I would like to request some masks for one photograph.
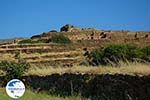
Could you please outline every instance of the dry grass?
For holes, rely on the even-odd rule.
[[[56,73],[60,74],[67,73],[80,73],[85,74],[83,73],[94,74],[119,74],[136,75],[150,75],[150,64],[134,63],[124,64],[126,63],[121,62],[121,66],[120,67],[104,66],[92,67],[94,66],[81,66],[65,67],[59,67],[49,66],[42,64],[42,63],[38,65],[39,66],[33,64],[29,70],[25,75],[36,75],[41,76],[50,75]],[[5,57],[7,60],[10,59],[12,60],[12,56],[11,58],[10,55],[5,56]],[[4,72],[0,70],[0,75],[4,75]]]
[[[34,57],[41,56],[54,55],[61,55],[74,54],[80,54],[80,50],[74,50],[72,51],[66,51],[62,52],[64,51],[59,52],[55,52],[43,53],[42,54],[38,53],[33,53],[31,54],[21,53],[22,58],[23,57]]]
[[[69,67],[71,68],[67,67],[55,67],[55,68],[51,66],[47,67],[49,66],[42,66],[40,67],[32,66],[28,72],[27,71],[26,75],[36,75],[41,76],[50,75],[56,73],[60,74],[67,73],[77,73],[86,74],[84,73],[93,74],[120,74],[137,75],[150,75],[150,65],[148,64],[135,63],[131,63],[127,65],[127,64],[122,63],[120,67],[104,66],[93,67],[91,66],[79,66]]]
[[[0,54],[0,61],[4,61],[5,60],[10,61],[14,61],[15,60],[14,56],[16,55],[12,54]]]

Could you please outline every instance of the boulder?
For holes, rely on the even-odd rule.
[[[61,27],[60,31],[63,32],[70,32],[81,31],[81,29],[72,25],[68,24],[64,25],[63,27]]]

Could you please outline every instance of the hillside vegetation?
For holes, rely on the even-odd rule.
[[[105,65],[118,66],[118,64],[117,64],[120,60],[124,62],[134,62],[134,61],[142,63],[146,63],[150,62],[150,32],[139,32],[121,31],[99,30],[91,28],[81,28],[77,27],[68,24],[60,28],[61,31],[59,32],[53,30],[48,32],[44,32],[41,34],[33,36],[29,39],[20,39],[14,41],[14,42],[7,44],[1,44],[0,47],[0,61],[6,61],[16,62],[17,60],[17,56],[18,54],[21,58],[32,66],[49,66],[58,67],[56,66],[65,67],[70,67],[83,65],[88,66],[88,65],[92,66]]]
[[[150,96],[149,92],[150,88],[149,82],[150,80],[150,32],[137,32],[123,31],[99,30],[91,28],[82,28],[76,27],[68,24],[60,28],[60,32],[53,30],[36,35],[28,39],[21,39],[15,40],[10,43],[4,43],[0,44],[0,87],[6,86],[7,81],[13,78],[19,78],[24,82],[28,89],[25,95],[19,100],[27,100],[25,99],[33,100],[37,99],[41,100],[77,100],[81,99],[86,100],[147,100]],[[0,99],[11,100],[5,95],[3,87],[0,91]]]
[[[30,90],[26,90],[26,92],[23,97],[22,97],[19,99],[17,100],[78,100],[81,98],[78,96],[72,96],[64,98],[62,97],[57,96],[49,95],[46,93],[36,93]],[[7,96],[4,88],[0,88],[0,100],[11,100],[13,99]]]

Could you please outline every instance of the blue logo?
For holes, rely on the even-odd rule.
[[[17,79],[12,79],[14,80],[9,81],[6,86],[6,91],[8,95],[12,98],[17,99],[23,96],[23,95],[25,91],[25,87],[22,81],[21,81]]]

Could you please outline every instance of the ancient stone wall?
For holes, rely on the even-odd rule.
[[[47,76],[30,76],[24,77],[26,81],[25,80],[26,85],[30,86],[31,87],[36,91],[38,92],[43,91],[47,91],[52,94],[62,96],[78,95],[80,94],[84,99],[87,98],[91,100],[149,100],[150,96],[150,86],[149,81],[150,83],[150,77],[148,76],[140,76],[120,75],[118,74],[114,75],[106,74],[100,75],[96,74],[72,74],[66,73],[66,74],[59,75],[61,74],[54,74]],[[107,99],[104,98],[108,97],[107,98]]]
[[[39,36],[40,35],[36,36],[33,36],[32,38],[33,40],[44,39],[50,39],[52,35],[58,34],[62,34],[67,37],[71,39],[73,41],[91,40],[100,41],[98,40],[102,41],[100,40],[109,41],[117,41],[115,42],[119,41],[118,42],[124,41],[125,42],[137,40],[144,39],[150,39],[150,32],[138,32],[122,31],[112,31],[96,30],[80,30],[82,31],[74,32],[50,32],[42,34]]]

